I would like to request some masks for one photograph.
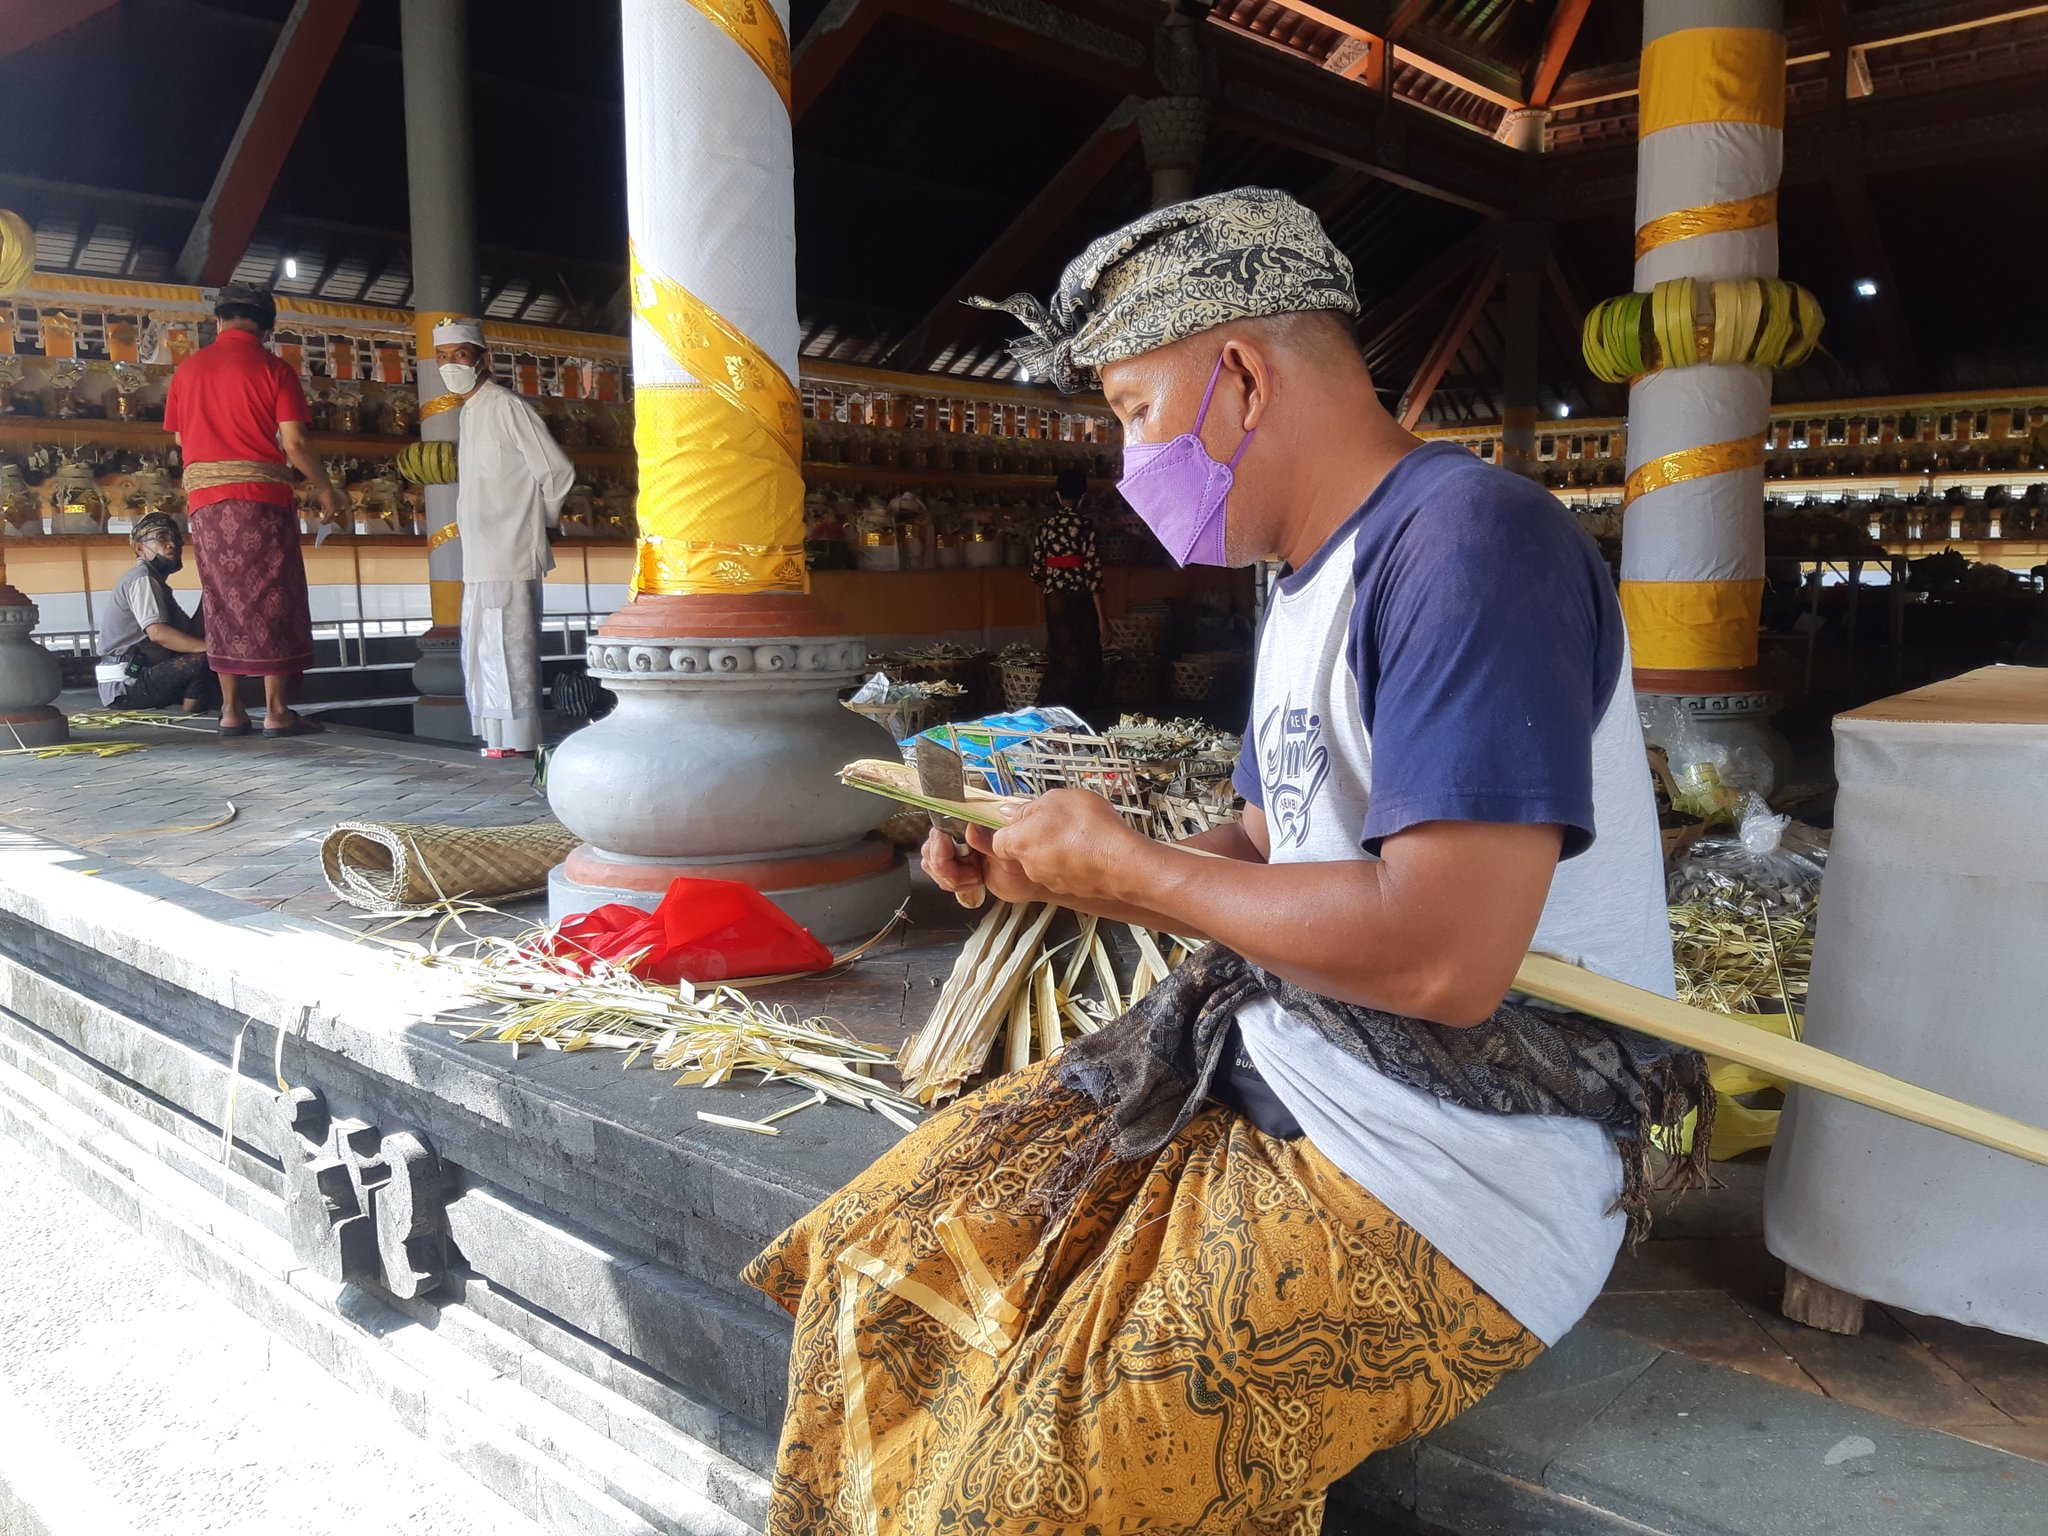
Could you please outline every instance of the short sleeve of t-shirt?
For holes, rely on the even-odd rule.
[[[301,380],[282,360],[275,360],[274,374],[276,379],[275,419],[279,424],[310,421],[309,405]]]
[[[1618,679],[1622,652],[1619,619],[1597,551],[1538,488],[1474,465],[1438,476],[1417,509],[1384,541],[1361,541],[1358,600],[1353,612],[1351,655],[1373,748],[1371,796],[1360,837],[1365,850],[1376,855],[1384,839],[1415,825],[1442,820],[1561,825],[1567,859],[1589,847],[1594,833],[1592,738]]]
[[[128,581],[123,595],[139,629],[145,636],[151,624],[162,623],[182,629],[182,615],[166,587],[144,575],[140,578]]]

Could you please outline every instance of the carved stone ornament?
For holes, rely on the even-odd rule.
[[[1173,9],[1153,34],[1153,65],[1155,75],[1168,97],[1214,98],[1218,86],[1218,72],[1215,58],[1207,46],[1201,20]]]
[[[587,664],[590,675],[616,682],[677,682],[758,686],[780,683],[811,686],[860,675],[866,660],[865,640],[852,636],[797,637],[786,639],[609,639],[598,635],[588,643]]]
[[[374,1283],[396,1297],[412,1299],[441,1286],[449,1267],[445,1172],[427,1140],[407,1130],[383,1134],[364,1121],[332,1116],[318,1090],[300,1087],[268,1097],[267,1147],[284,1167],[290,1235],[296,1257],[333,1282]]]
[[[1192,167],[1199,165],[1209,129],[1212,104],[1203,97],[1170,96],[1153,99],[1144,104],[1139,115],[1139,125],[1146,166],[1151,171],[1171,166]]]

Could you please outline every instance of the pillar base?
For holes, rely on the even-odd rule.
[[[556,921],[614,902],[652,911],[675,878],[734,879],[753,886],[822,942],[835,947],[863,940],[881,930],[909,896],[909,875],[902,856],[882,838],[869,836],[841,850],[809,858],[700,864],[622,858],[583,844],[549,874],[550,919]]]
[[[412,680],[420,695],[413,708],[413,734],[421,738],[468,744],[477,740],[465,697],[466,685],[461,663],[461,640],[459,627],[437,624],[418,637],[419,657],[412,670]]]
[[[412,734],[423,739],[469,744],[477,741],[467,703],[463,697],[422,696],[414,701]]]
[[[67,719],[55,706],[45,706],[25,711],[0,712],[0,745],[33,747],[61,744],[70,740]]]
[[[586,842],[551,881],[551,913],[558,919],[614,900],[651,907],[678,874],[741,880],[764,892],[826,943],[864,938],[880,927],[907,893],[907,875],[889,847],[869,835],[890,810],[886,802],[838,784],[838,767],[854,758],[899,756],[885,729],[839,705],[838,693],[859,681],[865,662],[865,643],[808,596],[763,594],[745,597],[643,597],[615,615],[588,643],[588,673],[619,696],[613,713],[564,739],[551,757],[547,790],[554,813]]]
[[[0,746],[46,746],[69,740],[68,725],[63,714],[52,706],[63,687],[61,663],[32,638],[40,613],[35,604],[11,585],[0,585]]]
[[[1635,680],[1639,711],[1648,742],[1669,749],[1655,705],[1660,698],[1674,703],[1708,745],[1726,751],[1735,781],[1768,796],[1789,782],[1793,755],[1789,741],[1769,723],[1783,704],[1782,694],[1761,685],[1757,673],[1746,671],[1689,672],[1637,669]]]

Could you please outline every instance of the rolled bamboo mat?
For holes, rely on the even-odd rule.
[[[372,912],[395,913],[458,897],[481,901],[512,899],[545,891],[549,873],[581,840],[556,822],[509,826],[468,827],[353,821],[336,824],[320,845],[323,872],[330,888],[343,900]]]

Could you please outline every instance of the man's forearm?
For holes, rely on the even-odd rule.
[[[1062,903],[1103,920],[1168,932],[1178,937],[1204,939],[1214,936],[1207,930],[1160,910],[1124,900]],[[1262,863],[1264,858],[1238,822],[1213,828],[1177,843],[1153,845],[1168,851],[1206,855],[1200,862],[1211,865],[1218,860]]]
[[[289,441],[283,445],[287,459],[317,490],[328,491],[334,489],[323,462],[310,443],[303,440],[295,443]]]

